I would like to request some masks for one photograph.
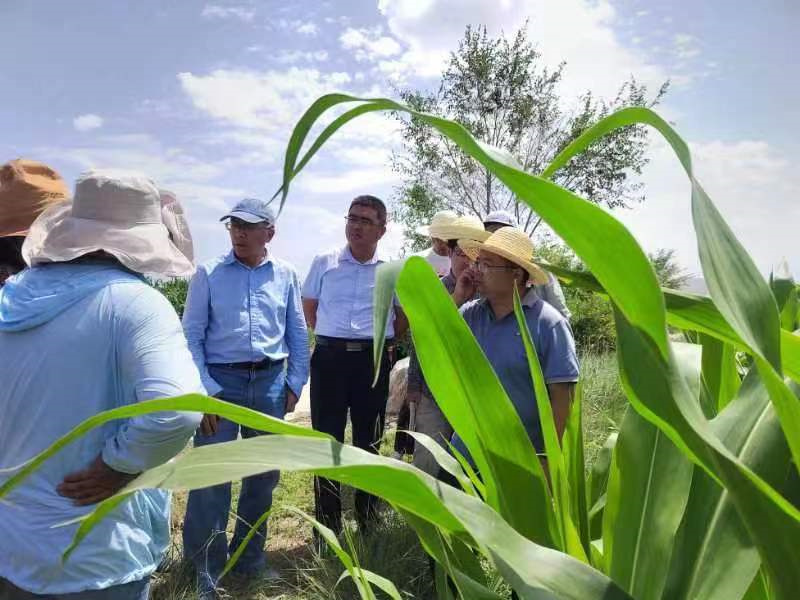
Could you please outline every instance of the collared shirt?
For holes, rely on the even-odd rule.
[[[238,261],[232,252],[199,266],[190,284],[183,319],[183,324],[188,344],[209,394],[217,394],[222,388],[208,373],[207,364],[257,362],[264,359],[279,360],[287,358],[287,385],[299,398],[309,374],[309,351],[307,329],[303,313],[298,278],[295,270],[290,264],[268,255],[259,266],[251,268]]]
[[[421,251],[412,254],[412,256],[419,256],[426,260],[434,269],[440,278],[447,275],[450,271],[451,267],[451,261],[449,257],[437,255],[432,246]]]
[[[154,398],[204,392],[175,311],[166,299],[139,277],[115,266],[87,264],[53,264],[33,267],[9,280],[0,293],[0,484],[15,473],[15,469],[83,421],[103,411]],[[55,489],[66,475],[87,468],[98,454],[115,470],[133,474],[165,462],[181,450],[199,424],[200,413],[162,412],[108,423],[81,436],[54,455],[0,501],[0,575],[22,589],[41,595],[65,594],[108,587],[142,579],[156,569],[170,543],[170,495],[164,490],[139,490],[112,511],[88,535],[65,564],[60,559],[80,525],[74,521],[90,512],[96,506],[76,506],[71,499],[60,496]]]
[[[571,318],[571,313],[566,304],[564,293],[558,280],[553,274],[548,272],[548,282],[544,284],[537,284],[530,287],[524,297],[523,303],[528,303],[533,301],[536,297],[540,298],[555,308],[568,320]]]
[[[483,351],[515,408],[537,451],[543,451],[544,446],[535,395],[524,346],[514,312],[497,321],[488,302],[484,298],[467,303],[461,307],[460,311]],[[541,366],[546,384],[577,382],[579,374],[579,368],[572,331],[567,320],[554,308],[540,299],[523,306],[523,311]]]
[[[371,339],[373,335],[373,295],[375,284],[375,275],[378,265],[386,261],[377,252],[368,262],[360,263],[354,258],[348,246],[315,256],[305,281],[302,294],[304,298],[318,300],[315,334],[323,336],[350,339]],[[390,313],[386,333],[387,339],[394,336],[394,309]]]

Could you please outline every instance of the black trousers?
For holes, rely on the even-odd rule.
[[[311,415],[313,428],[331,435],[343,443],[348,412],[351,420],[353,445],[377,455],[384,430],[385,412],[388,395],[390,365],[387,352],[384,352],[379,380],[376,386],[372,387],[374,372],[372,350],[348,351],[343,348],[317,345],[311,358]],[[315,505],[316,519],[337,533],[341,532],[341,488],[340,483],[317,476],[315,480]],[[356,516],[360,527],[367,527],[369,522],[377,515],[378,498],[357,489],[355,496]]]

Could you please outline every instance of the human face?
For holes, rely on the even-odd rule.
[[[376,248],[378,242],[386,231],[385,224],[380,223],[377,211],[373,208],[367,206],[355,205],[350,207],[346,220],[346,238],[351,248],[362,251]]]
[[[480,250],[476,266],[479,275],[478,280],[478,291],[483,295],[491,298],[513,294],[513,290],[521,275],[521,268],[505,258],[485,250]]]
[[[451,264],[451,269],[455,277],[457,278],[468,268],[472,265],[472,262],[460,247],[456,246],[451,249],[448,247]]]
[[[251,224],[237,218],[231,218],[225,224],[229,232],[234,252],[238,259],[248,264],[258,264],[263,258],[266,244],[270,242],[275,232],[274,226],[270,226],[266,222]]]
[[[432,237],[431,239],[433,251],[439,256],[445,257],[449,255],[449,249],[448,245],[446,241],[438,238]]]

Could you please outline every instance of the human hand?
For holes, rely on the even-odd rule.
[[[66,476],[56,489],[61,496],[72,499],[76,505],[82,506],[96,503],[111,497],[136,477],[136,475],[119,472],[108,466],[102,459],[101,455],[98,455],[89,467],[83,470],[75,472]]]
[[[285,412],[289,413],[293,412],[299,400],[297,395],[292,391],[287,389],[287,394],[285,408]]]
[[[475,267],[470,266],[459,275],[452,297],[457,306],[460,306],[475,296],[477,292],[477,281],[479,277],[479,272]]]
[[[204,414],[199,428],[202,434],[206,436],[210,436],[215,434],[217,430],[220,417],[216,415],[210,414]]]

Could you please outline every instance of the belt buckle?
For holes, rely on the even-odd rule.
[[[363,345],[361,342],[357,342],[347,341],[345,344],[345,350],[348,352],[355,352],[363,350]]]

